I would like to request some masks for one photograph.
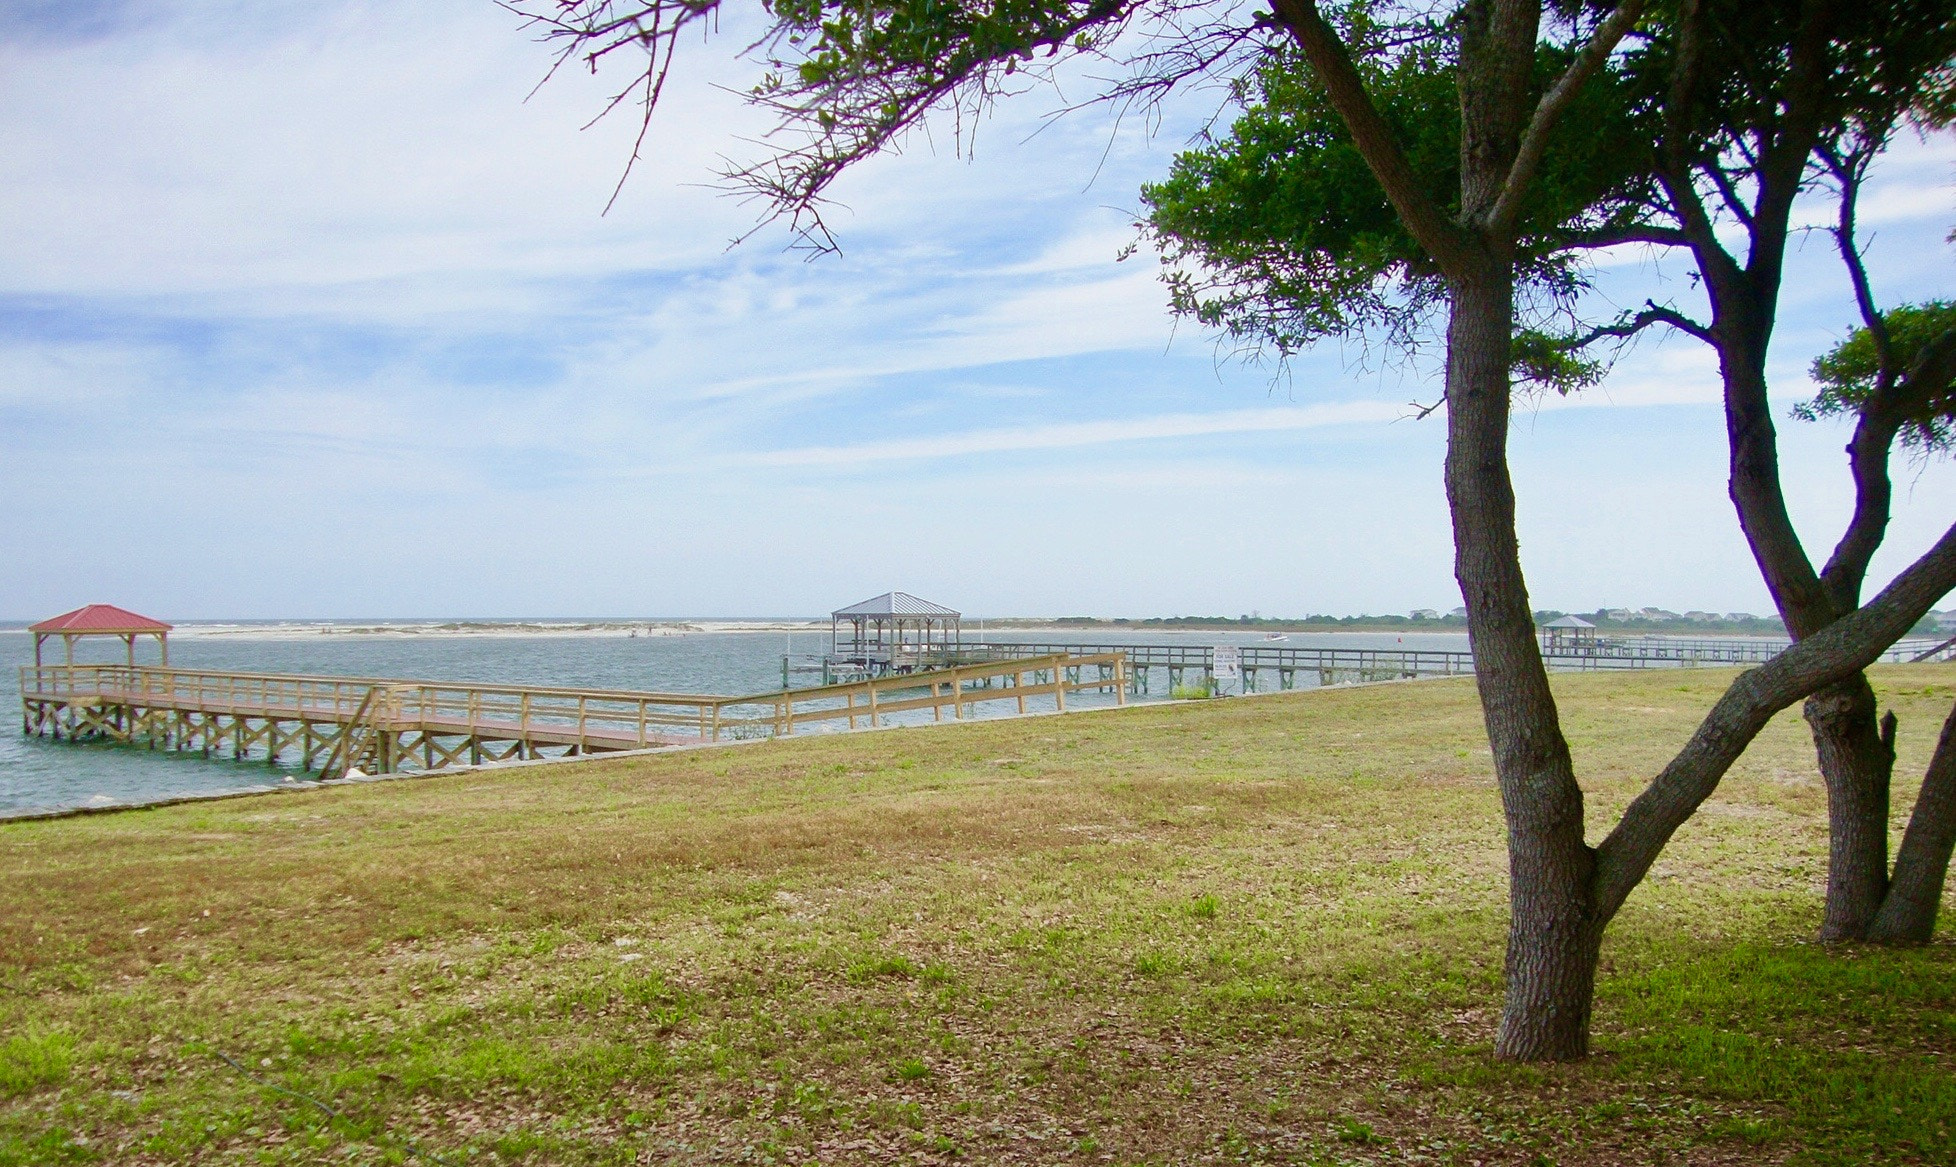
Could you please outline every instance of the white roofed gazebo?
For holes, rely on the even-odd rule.
[[[875,671],[913,667],[954,650],[961,636],[960,612],[901,591],[892,591],[833,611],[831,649],[833,657]]]
[[[1597,643],[1597,625],[1576,616],[1565,616],[1542,625],[1543,649],[1544,653],[1578,653],[1593,652]]]

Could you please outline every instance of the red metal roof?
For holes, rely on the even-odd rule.
[[[30,626],[29,631],[39,633],[103,633],[114,634],[167,632],[173,629],[171,625],[108,604],[92,604]]]

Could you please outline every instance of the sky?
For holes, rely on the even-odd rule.
[[[626,115],[586,127],[617,79],[566,72],[538,89],[550,52],[491,0],[143,0],[142,4],[0,0],[0,618],[32,619],[101,600],[170,619],[815,614],[896,587],[980,616],[1379,613],[1458,604],[1440,474],[1445,422],[1411,409],[1438,396],[1430,371],[1377,365],[1334,345],[1303,355],[1284,373],[1236,360],[1196,324],[1174,320],[1148,251],[1124,259],[1141,184],[1160,177],[1218,105],[1215,92],[1185,94],[1152,126],[1097,110],[1048,117],[1092,80],[1005,101],[964,152],[945,121],[836,187],[840,256],[809,259],[779,227],[753,234],[754,209],[714,188],[722,157],[752,158],[767,124],[740,103],[739,21],[683,54],[638,166],[606,214],[637,125]],[[1697,342],[1676,338],[1636,347],[1597,390],[1519,406],[1511,443],[1524,559],[1536,608],[1771,611],[1724,494],[1724,443],[1713,360]],[[1887,304],[1952,294],[1956,142],[1905,140],[1883,164],[1864,207],[1877,292]],[[1817,233],[1795,251],[1772,365],[1780,415],[1811,394],[1804,370],[1853,320],[1837,258]],[[1842,425],[1787,422],[1781,428],[1786,485],[1801,531],[1823,557],[1849,510]],[[1956,470],[1904,464],[1880,582],[1933,542],[1956,512]],[[1669,270],[1624,254],[1598,275],[1605,296],[1691,295]]]

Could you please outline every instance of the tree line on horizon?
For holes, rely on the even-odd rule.
[[[1124,617],[1067,616],[1054,618],[1052,624],[1062,627],[1110,626],[1144,628],[1244,628],[1267,630],[1332,627],[1376,627],[1463,630],[1468,626],[1464,609],[1442,614],[1434,610],[1417,610],[1409,614],[1306,615],[1301,617],[1184,615],[1140,618]],[[1785,636],[1787,627],[1781,617],[1739,613],[1674,612],[1648,608],[1640,610],[1606,609],[1573,612],[1540,608],[1533,613],[1537,626],[1572,614],[1589,621],[1603,631],[1703,633],[1722,633],[1759,636]],[[1956,620],[1956,611],[1946,613],[1930,610],[1908,633],[1914,637],[1947,634],[1943,620]]]

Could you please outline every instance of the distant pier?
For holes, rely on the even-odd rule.
[[[1119,654],[1127,661],[1134,693],[1150,693],[1153,674],[1165,674],[1167,693],[1197,681],[1212,688],[1220,677],[1239,678],[1244,692],[1262,691],[1273,681],[1279,690],[1294,689],[1302,677],[1319,686],[1473,674],[1472,652],[1428,649],[1311,647],[1289,644],[1206,645],[1145,643],[969,640],[914,648],[903,657],[865,660],[861,655],[783,657],[784,685],[797,675],[820,675],[825,682],[844,676],[880,675],[878,669],[895,671],[1064,654]],[[1553,672],[1714,666],[1763,663],[1785,650],[1789,642],[1752,639],[1639,637],[1544,643],[1543,662]],[[1894,663],[1956,658],[1956,642],[1913,639],[1896,643],[1878,659]]]

